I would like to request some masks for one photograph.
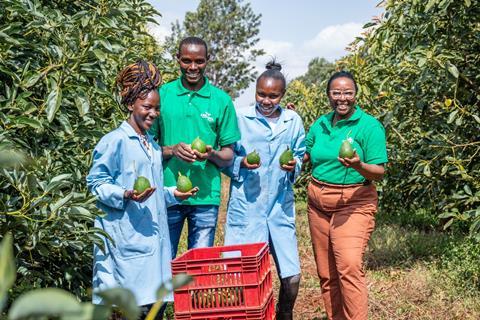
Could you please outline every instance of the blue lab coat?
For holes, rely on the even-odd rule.
[[[305,148],[305,131],[300,117],[293,111],[280,108],[281,114],[273,131],[264,117],[257,115],[255,106],[237,110],[238,123],[241,133],[241,140],[235,144],[235,152],[234,163],[225,171],[231,178],[230,193],[225,230],[225,245],[261,242],[269,242],[281,279],[301,273],[300,268],[296,237],[293,183],[300,172]],[[288,173],[280,168],[279,157],[288,147],[292,150],[297,163],[294,173]],[[240,164],[245,155],[255,150],[259,153],[261,160],[261,165],[258,169],[250,170],[240,168]]]
[[[166,208],[166,202],[171,205],[178,203],[173,195],[173,188],[163,189],[162,151],[149,135],[148,138],[152,151],[150,156],[134,130],[127,122],[123,122],[120,127],[107,134],[100,140],[93,153],[93,165],[87,177],[88,188],[97,197],[97,205],[106,215],[96,218],[95,226],[105,231],[113,239],[114,243],[107,239],[103,238],[105,253],[96,245],[94,246],[93,293],[93,303],[102,305],[102,298],[95,294],[98,291],[116,287],[124,287],[133,291],[138,305],[144,305],[156,302],[156,291],[161,284],[171,278],[171,255]],[[147,200],[141,203],[123,198],[125,190],[132,190],[136,176],[145,176],[156,190]]]

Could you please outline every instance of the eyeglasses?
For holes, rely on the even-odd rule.
[[[350,99],[354,98],[355,94],[355,91],[343,91],[345,92],[334,90],[330,90],[332,91],[329,91],[332,97],[336,99],[341,98],[342,94],[346,99]]]

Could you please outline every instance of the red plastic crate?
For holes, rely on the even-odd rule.
[[[175,313],[176,320],[203,320],[207,319],[212,320],[242,320],[246,319],[251,320],[275,320],[275,307],[274,303],[273,294],[271,293],[267,301],[262,307],[256,308],[252,308],[234,309],[226,311],[224,310],[200,311],[193,314],[179,314]]]
[[[174,299],[175,315],[177,319],[273,319],[268,311],[270,303],[274,303],[272,293],[272,280],[268,244],[263,243],[217,247],[192,249],[172,261],[172,274],[187,273],[193,277],[193,282],[186,286],[174,292]]]

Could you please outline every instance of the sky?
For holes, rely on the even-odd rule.
[[[309,61],[316,57],[322,57],[332,62],[347,54],[345,47],[361,34],[363,25],[383,12],[382,8],[376,7],[380,0],[338,0],[334,1],[316,0],[296,0],[292,1],[280,0],[244,0],[244,4],[249,1],[254,12],[262,15],[260,29],[258,47],[263,49],[267,53],[263,56],[256,59],[255,66],[259,73],[263,72],[265,64],[274,56],[282,65],[282,70],[288,81],[307,72]],[[187,11],[195,11],[200,0],[147,0],[163,15],[157,19],[159,24],[150,26],[151,33],[161,42],[170,33],[171,23],[177,20],[182,22]],[[244,107],[254,103],[254,84],[252,83],[249,88],[234,101],[235,107]]]

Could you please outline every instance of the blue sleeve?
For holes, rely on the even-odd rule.
[[[109,207],[122,210],[125,206],[124,193],[126,189],[116,184],[115,183],[115,178],[120,174],[120,168],[118,162],[121,157],[120,150],[121,141],[108,141],[109,139],[102,139],[95,148],[93,154],[93,163],[89,173],[86,179],[88,188],[97,199],[101,203]]]
[[[234,145],[234,156],[232,165],[231,165],[222,171],[232,179],[238,182],[243,182],[243,176],[241,173],[242,170],[241,165],[241,161],[242,163],[244,156],[245,158],[245,152],[242,152],[243,147],[242,149],[240,142],[236,142]]]
[[[289,173],[289,181],[293,184],[301,173],[302,164],[304,155],[306,150],[305,139],[305,132],[302,120],[298,117],[295,122],[295,130],[296,134],[293,138],[291,148],[293,151],[294,158],[296,161],[296,166],[294,171]]]
[[[164,194],[166,206],[167,208],[181,203],[180,202],[174,195],[174,192],[176,189],[175,185],[171,187],[164,187]]]

